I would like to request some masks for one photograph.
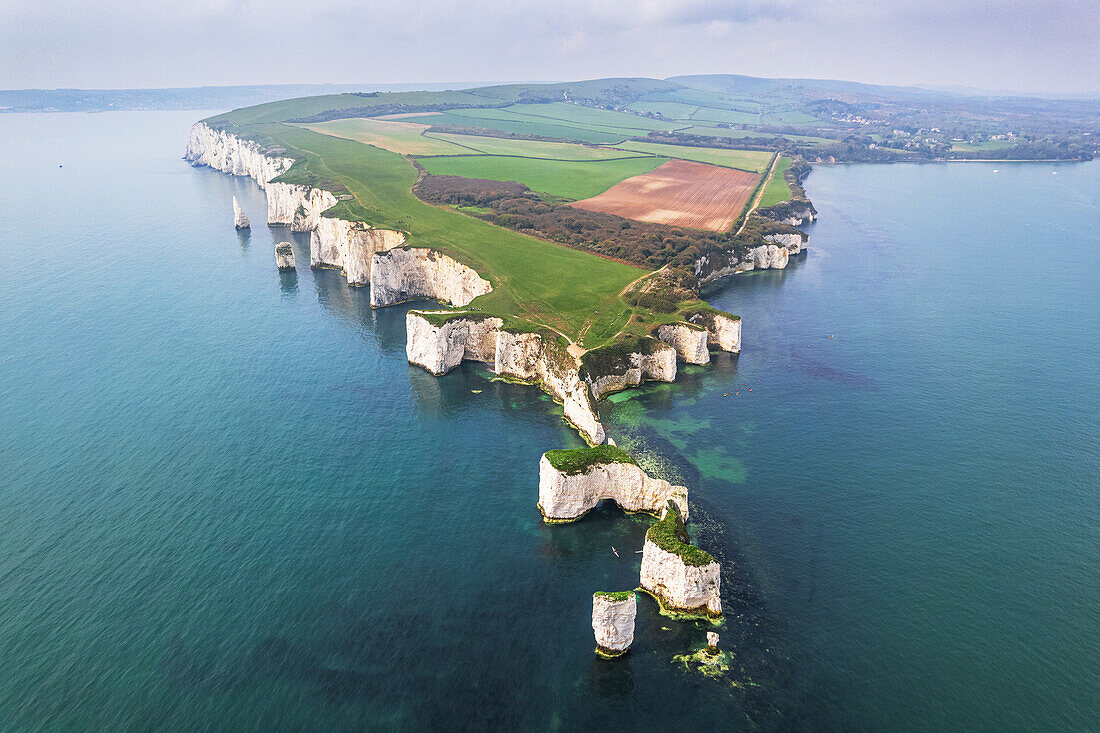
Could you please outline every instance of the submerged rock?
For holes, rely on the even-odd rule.
[[[234,222],[236,230],[249,229],[250,227],[250,222],[248,217],[240,206],[236,196],[233,196]]]
[[[625,451],[613,446],[598,446],[591,448],[549,451],[540,458],[539,508],[545,519],[551,522],[564,522],[576,520],[607,499],[614,500],[624,511],[663,514],[669,501],[673,502],[682,516],[687,516],[687,489],[647,475]]]
[[[275,259],[277,267],[281,271],[291,271],[295,270],[295,259],[291,243],[284,241],[276,245],[275,250]]]
[[[624,654],[633,643],[637,608],[636,594],[630,590],[623,592],[595,592],[593,597],[592,626],[596,642],[596,653],[602,656],[615,657]]]

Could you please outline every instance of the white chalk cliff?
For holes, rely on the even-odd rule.
[[[324,189],[280,182],[269,182],[266,189],[268,209],[267,215],[268,225],[283,225],[291,227],[292,231],[303,232],[315,230],[322,218],[322,213],[336,204],[338,200],[335,195]]]
[[[588,385],[580,378],[576,361],[556,339],[537,333],[504,330],[502,319],[482,317],[476,314],[460,314],[444,319],[438,314],[410,311],[406,317],[407,340],[406,351],[409,361],[437,375],[445,374],[465,359],[491,364],[494,372],[498,375],[536,383],[563,404],[565,417],[592,443],[601,444],[606,438],[606,433],[596,414],[594,402],[590,397]],[[373,279],[380,271],[377,254],[372,284],[372,305],[374,294]],[[393,250],[390,254],[404,250]]]
[[[649,353],[639,351],[629,354],[626,363],[606,374],[587,374],[586,378],[590,385],[593,398],[598,400],[609,394],[639,385],[646,380],[673,382],[676,377],[676,350],[667,344],[661,343]]]
[[[337,269],[344,273],[349,285],[365,286],[370,284],[371,267],[374,254],[405,245],[405,235],[398,231],[372,228],[362,222],[353,222],[337,218],[321,217],[312,231],[310,241],[311,267]]]
[[[214,130],[200,121],[191,127],[185,158],[194,165],[204,165],[229,174],[252,177],[263,189],[267,186],[268,181],[279,176],[291,167],[294,159],[268,155],[263,152],[257,143],[239,138],[226,132]]]
[[[722,612],[720,593],[720,564],[716,561],[702,566],[690,565],[678,554],[664,550],[646,536],[642,559],[640,582],[641,586],[661,599],[663,605],[670,610],[719,616]]]
[[[670,500],[676,504],[682,516],[687,517],[687,488],[675,485],[661,479],[651,477],[635,464],[619,462],[598,463],[590,466],[583,472],[569,475],[555,468],[544,454],[539,462],[539,509],[548,521],[564,522],[579,519],[605,499],[612,500],[625,511],[650,513],[663,515]]]
[[[765,235],[763,239],[768,242],[773,243],[785,249],[789,255],[797,255],[804,251],[808,248],[807,240],[800,233],[774,233]]]
[[[492,289],[489,282],[472,269],[448,256],[429,249],[411,249],[395,249],[374,254],[370,272],[370,303],[372,307],[380,307],[412,300],[441,300],[460,307],[467,305],[476,297],[489,293]]]
[[[709,346],[714,346],[721,350],[733,353],[741,353],[741,318],[714,311],[702,311],[688,316],[687,321],[706,327],[707,333],[707,342]]]
[[[706,329],[696,325],[690,325],[686,323],[665,324],[658,327],[657,334],[658,339],[672,346],[675,350],[678,359],[687,363],[701,365],[710,363],[710,354],[708,348],[708,333]]]
[[[630,593],[628,598],[620,600],[611,594],[598,592],[593,595],[592,625],[598,652],[605,656],[618,656],[626,652],[633,642],[637,609],[637,601],[634,593]]]
[[[250,222],[248,216],[240,206],[236,196],[233,196],[232,200],[234,213],[234,222],[236,230],[249,229],[250,227]]]

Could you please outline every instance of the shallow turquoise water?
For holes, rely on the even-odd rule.
[[[403,308],[371,311],[366,290],[348,289],[337,273],[308,271],[307,239],[296,234],[297,276],[275,272],[271,247],[287,230],[232,231],[230,195],[262,222],[263,196],[250,182],[191,167],[179,159],[194,113],[0,116],[4,269],[0,305],[0,730],[543,729],[647,729],[691,722],[721,729],[1088,728],[1100,713],[1100,458],[1100,371],[1095,326],[1100,314],[1100,164],[855,166],[818,169],[807,183],[823,219],[812,228],[811,253],[787,270],[740,276],[711,295],[714,304],[745,316],[745,352],[605,406],[611,433],[654,470],[690,485],[699,541],[724,561],[725,647],[737,653],[730,676],[716,681],[679,669],[670,658],[701,645],[703,629],[662,620],[643,599],[634,652],[613,664],[594,660],[589,619],[591,591],[633,586],[645,522],[608,508],[573,526],[544,528],[537,515],[537,457],[548,447],[579,445],[552,403],[532,389],[498,383],[470,364],[439,380],[405,363]]]

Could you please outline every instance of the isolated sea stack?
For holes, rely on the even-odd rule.
[[[248,217],[239,204],[235,196],[233,198],[233,203],[235,227],[237,230],[248,229],[250,228],[250,222]]]
[[[613,592],[601,592],[594,593],[593,600],[592,625],[596,642],[596,654],[608,658],[620,656],[625,653],[633,642],[637,609],[636,595],[633,591]]]
[[[294,271],[296,266],[292,246],[290,242],[283,241],[277,244],[275,248],[275,260],[279,271]]]

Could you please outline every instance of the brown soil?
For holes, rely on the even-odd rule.
[[[694,162],[671,160],[649,173],[628,178],[598,196],[572,203],[573,207],[616,215],[641,221],[719,231],[727,231],[744,208],[759,179],[759,174]]]

